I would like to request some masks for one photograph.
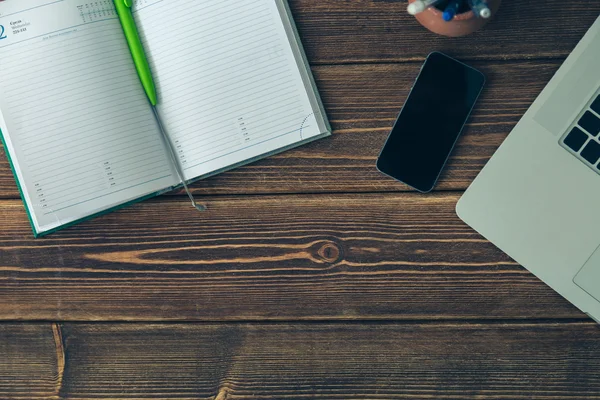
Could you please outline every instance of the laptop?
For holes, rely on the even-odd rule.
[[[600,16],[483,170],[459,201],[457,211],[460,218],[580,309],[600,323]]]

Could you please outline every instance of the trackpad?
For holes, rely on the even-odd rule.
[[[574,280],[575,283],[598,301],[600,301],[600,247],[598,247],[594,253],[575,277]]]

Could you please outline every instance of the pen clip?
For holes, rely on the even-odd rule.
[[[124,5],[129,8],[132,8],[133,6],[134,0],[123,0]]]

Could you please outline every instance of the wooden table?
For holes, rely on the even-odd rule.
[[[429,34],[404,12],[405,1],[327,0],[292,0],[291,5],[333,128],[334,136],[194,185],[194,190],[210,208],[203,216],[192,211],[184,195],[173,194],[139,204],[45,238],[34,241],[4,154],[0,157],[0,380],[0,398],[30,399],[153,398],[186,399],[369,399],[424,398],[443,399],[600,398],[600,328],[579,311],[456,218],[454,208],[458,199],[600,12],[600,0],[505,1],[498,16],[484,30],[466,38],[450,39]],[[426,55],[432,50],[444,51],[485,71],[489,84],[434,194],[420,195],[376,172],[374,161]]]

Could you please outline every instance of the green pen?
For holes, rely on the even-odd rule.
[[[157,105],[157,94],[150,67],[142,44],[139,36],[134,18],[131,10],[134,0],[114,0],[115,6],[131,52],[137,72],[147,95],[153,107]]]
[[[183,166],[180,164],[178,155],[172,142],[170,137],[167,133],[161,119],[156,106],[158,102],[156,89],[149,64],[142,44],[139,35],[131,9],[135,0],[114,0],[115,7],[118,15],[131,52],[136,69],[142,84],[152,106],[152,109],[170,156],[183,187],[191,201],[193,207],[200,211],[206,211],[206,206],[197,203],[187,185]]]

